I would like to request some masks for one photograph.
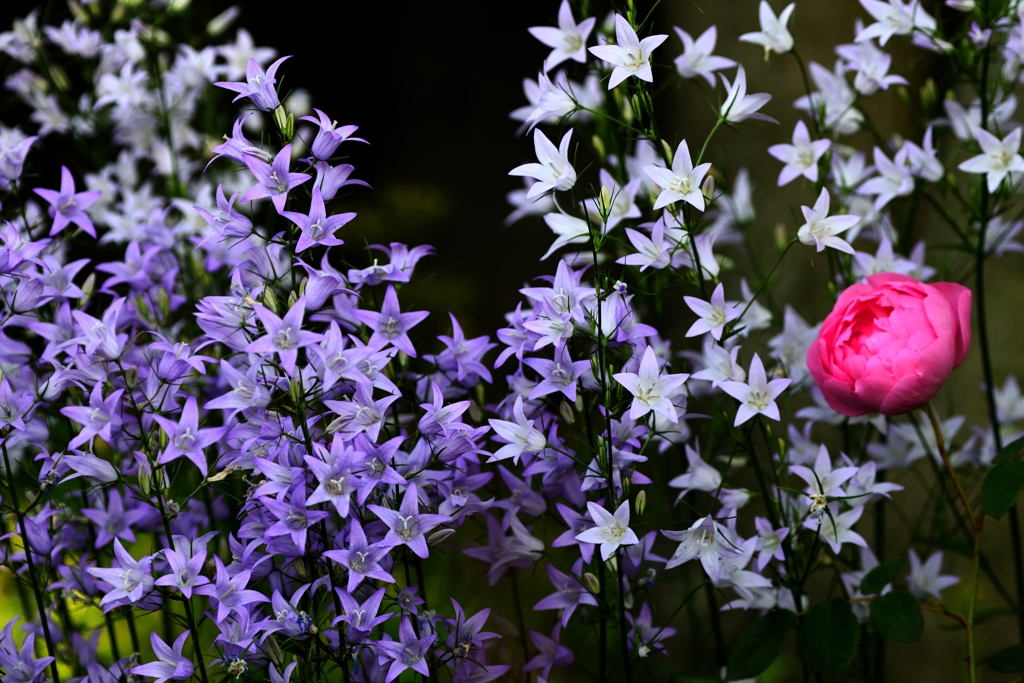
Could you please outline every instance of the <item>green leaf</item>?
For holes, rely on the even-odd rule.
[[[1008,673],[1024,672],[1024,645],[1013,645],[1005,648],[992,657],[989,661],[990,667],[997,672]]]
[[[880,593],[884,586],[892,582],[903,565],[903,558],[895,558],[879,565],[868,572],[861,581],[860,588],[861,594],[866,596]]]
[[[993,468],[985,477],[982,490],[982,506],[985,513],[996,519],[1000,519],[1014,503],[1024,487],[1024,462],[1015,459],[1011,459]]]
[[[811,610],[800,627],[797,644],[800,658],[811,669],[829,678],[838,678],[852,663],[856,654],[859,631],[859,625],[848,600],[838,599],[828,603],[821,603]]]
[[[793,623],[795,616],[792,612],[784,610],[775,610],[758,619],[748,626],[740,635],[729,654],[726,680],[731,681],[754,678],[764,672],[774,661],[781,651],[786,635]]]
[[[993,466],[998,465],[1024,454],[1024,437],[1021,438],[1003,447],[994,458],[992,462]]]
[[[918,641],[922,636],[924,625],[924,620],[916,600],[907,593],[893,591],[870,603],[870,614],[872,623],[877,631],[886,638],[893,641],[910,643]]]

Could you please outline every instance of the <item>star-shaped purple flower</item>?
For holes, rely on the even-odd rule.
[[[311,176],[304,173],[290,173],[291,144],[286,144],[274,158],[272,163],[268,163],[257,155],[246,152],[244,156],[245,165],[256,178],[257,184],[251,187],[241,198],[243,202],[270,197],[278,213],[283,213],[289,190],[309,180]]]
[[[298,354],[298,349],[319,342],[323,335],[301,330],[305,311],[305,297],[300,297],[282,319],[261,304],[254,304],[253,308],[265,328],[266,334],[248,345],[245,350],[250,353],[277,354],[286,373],[290,375],[294,373]]]
[[[393,285],[389,285],[385,295],[382,307],[380,312],[365,311],[356,309],[351,311],[351,316],[374,331],[367,345],[382,348],[389,343],[411,357],[416,357],[416,352],[407,333],[410,329],[421,322],[428,316],[428,312],[422,311],[402,313],[399,304],[398,297]]]
[[[54,220],[49,234],[52,236],[57,234],[70,224],[76,225],[95,239],[96,233],[93,224],[85,211],[100,198],[101,194],[100,190],[95,190],[76,193],[74,179],[67,167],[62,166],[62,177],[60,190],[37,188],[33,191],[50,204],[49,213]]]
[[[285,210],[281,214],[300,227],[301,233],[296,248],[296,254],[314,246],[336,246],[344,244],[343,240],[334,236],[334,232],[354,218],[357,213],[351,212],[327,216],[323,197],[319,188],[314,187],[312,194],[310,213],[306,215]]]
[[[425,534],[441,524],[452,520],[450,516],[433,514],[420,514],[416,483],[410,483],[406,491],[398,511],[375,505],[368,505],[367,508],[373,512],[390,528],[383,542],[392,546],[407,545],[419,558],[425,558],[429,555]]]

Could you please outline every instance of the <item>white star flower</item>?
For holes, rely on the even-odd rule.
[[[592,17],[576,23],[568,0],[562,0],[558,15],[558,27],[532,27],[528,29],[531,34],[542,43],[554,49],[544,61],[544,71],[546,72],[566,60],[571,59],[580,63],[586,63],[586,43],[595,23],[596,19]]]
[[[639,540],[634,531],[629,528],[629,500],[622,503],[613,514],[608,512],[605,508],[592,502],[588,502],[587,506],[591,516],[597,526],[575,535],[576,540],[588,543],[600,544],[602,560],[607,561],[620,546],[638,544]]]
[[[678,422],[678,415],[671,399],[674,394],[679,393],[679,388],[690,375],[684,373],[662,375],[653,348],[648,345],[643,355],[638,373],[616,373],[612,377],[634,396],[629,415],[630,419],[637,420],[652,411],[663,416],[673,423]]]
[[[705,208],[705,202],[701,189],[701,183],[711,166],[710,162],[702,164],[694,168],[686,141],[682,140],[677,148],[673,158],[671,170],[656,166],[644,166],[643,170],[662,190],[653,206],[654,210],[658,210],[682,199],[702,212]]]
[[[795,3],[788,4],[777,17],[766,0],[761,0],[759,7],[759,16],[761,31],[744,34],[740,36],[739,41],[763,45],[765,52],[765,61],[767,61],[772,51],[781,54],[791,51],[794,45],[794,40],[787,27],[788,22],[795,8]]]
[[[768,148],[768,153],[785,164],[778,178],[778,186],[786,185],[797,177],[802,176],[813,182],[818,182],[818,161],[829,149],[831,142],[826,139],[811,141],[807,128],[803,121],[798,121],[794,129],[792,140],[792,144],[776,144]]]
[[[690,328],[686,334],[687,337],[695,336],[710,332],[714,340],[720,340],[726,324],[739,317],[740,312],[736,306],[725,301],[723,284],[720,283],[713,292],[710,303],[697,298],[688,296],[684,297],[684,301],[699,318]]]
[[[571,128],[563,137],[558,149],[538,128],[534,133],[535,152],[539,163],[530,163],[519,166],[509,172],[509,175],[529,177],[538,180],[528,191],[527,198],[531,199],[551,190],[564,191],[571,189],[575,185],[577,177],[575,170],[568,159],[570,139],[573,132]]]
[[[1005,178],[1012,172],[1019,172],[1024,171],[1024,160],[1019,153],[1021,141],[1021,128],[1016,128],[1001,140],[987,131],[979,127],[974,131],[977,141],[983,153],[960,163],[959,169],[969,173],[980,174],[986,174],[988,191],[994,193]]]
[[[635,31],[621,15],[615,15],[616,34],[616,45],[601,45],[589,48],[590,52],[600,59],[613,65],[613,70],[609,80],[608,90],[612,89],[630,76],[635,76],[641,80],[652,82],[653,78],[650,61],[651,54],[668,36],[664,34],[650,36],[640,40]]]
[[[735,419],[734,428],[744,423],[756,415],[761,414],[776,421],[780,420],[780,413],[775,400],[790,384],[792,380],[781,378],[768,381],[762,362],[759,356],[755,353],[751,362],[747,382],[726,381],[720,382],[721,390],[741,402]]]
[[[855,253],[852,247],[837,235],[853,227],[862,219],[858,216],[846,215],[828,216],[830,205],[830,196],[827,188],[823,187],[818,199],[815,203],[813,208],[805,206],[801,207],[806,223],[798,229],[798,238],[801,243],[816,246],[819,253],[827,247],[833,248],[851,255]]]

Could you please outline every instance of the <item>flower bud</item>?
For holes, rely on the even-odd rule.
[[[641,490],[637,495],[635,499],[634,507],[635,507],[637,516],[642,516],[644,512],[646,505],[646,496],[647,498],[646,490]]]
[[[623,605],[627,610],[631,610],[634,605],[634,597],[632,591],[626,592],[623,597]]]
[[[290,141],[294,136],[294,116],[286,111],[283,105],[279,105],[273,112],[273,118],[276,126],[286,141]]]
[[[560,402],[559,411],[562,418],[566,423],[571,425],[575,423],[575,417],[573,405],[565,399]]]
[[[267,307],[270,311],[276,314],[279,308],[277,297],[274,293],[272,288],[266,287],[263,291],[261,297],[262,304]]]
[[[434,546],[444,542],[456,534],[455,529],[443,528],[434,532],[427,537],[427,542],[429,546]]]
[[[669,165],[671,165],[673,160],[673,151],[670,145],[666,140],[662,139],[661,143],[665,157]]]
[[[602,162],[606,157],[606,149],[602,139],[598,135],[594,134],[592,138],[592,145],[599,158]]]
[[[207,34],[211,37],[216,37],[224,33],[238,17],[241,11],[239,5],[233,5],[219,14],[208,22],[206,29]]]
[[[473,421],[478,423],[482,421],[484,416],[479,404],[475,401],[471,401],[468,410],[470,416]]]
[[[773,233],[773,239],[776,248],[780,253],[784,251],[789,241],[787,237],[785,224],[779,223],[775,227]]]
[[[123,377],[126,387],[133,390],[138,384],[139,376],[138,368],[134,366],[127,367],[124,372]]]
[[[290,291],[288,298],[288,307],[289,309],[294,306],[298,299],[298,294],[294,291]]]
[[[157,291],[157,299],[160,315],[162,320],[167,320],[170,316],[170,296],[166,289],[160,287]]]
[[[278,667],[283,667],[285,660],[282,652],[273,635],[268,635],[262,642],[272,662]]]
[[[600,593],[600,582],[594,574],[590,572],[585,572],[583,575],[584,582],[590,592],[595,594]]]
[[[921,104],[923,111],[928,112],[932,110],[936,105],[938,97],[936,82],[930,77],[925,80],[924,84],[920,90],[920,94]]]
[[[707,201],[711,201],[713,199],[715,187],[715,181],[713,176],[707,175],[701,186],[701,190],[704,197]]]
[[[95,291],[96,278],[95,273],[91,273],[84,282],[81,287],[83,294],[79,299],[80,305],[84,308],[85,304],[91,297]]]

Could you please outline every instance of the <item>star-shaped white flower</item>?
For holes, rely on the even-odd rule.
[[[1001,140],[987,131],[979,127],[975,132],[976,139],[983,153],[960,163],[959,169],[969,173],[980,174],[986,174],[987,185],[989,192],[995,192],[1004,179],[1012,172],[1019,172],[1024,171],[1024,160],[1019,153],[1021,141],[1021,128],[1016,128]]]
[[[846,495],[841,486],[857,474],[858,468],[854,466],[848,467],[841,467],[833,469],[831,460],[826,447],[822,444],[815,460],[813,470],[803,465],[794,465],[789,468],[792,473],[798,476],[807,483],[809,492],[829,497],[841,497]]]
[[[867,180],[859,187],[858,192],[865,195],[876,195],[874,206],[875,211],[881,211],[887,203],[896,197],[909,195],[914,189],[914,179],[910,168],[906,162],[910,151],[904,145],[891,161],[879,147],[874,147],[874,161],[878,175]]]
[[[582,219],[565,214],[552,212],[544,216],[545,223],[550,227],[557,237],[548,250],[540,259],[544,260],[561,247],[571,244],[585,244],[589,239],[590,231],[589,224]]]
[[[642,169],[662,190],[653,206],[654,210],[658,210],[677,201],[682,200],[702,211],[705,209],[705,202],[701,188],[701,183],[711,166],[710,162],[702,164],[694,168],[686,141],[682,140],[677,148],[673,158],[671,170],[656,166],[646,166]]]
[[[761,414],[776,421],[780,420],[780,413],[775,400],[791,383],[790,379],[781,378],[768,381],[762,362],[759,356],[755,353],[750,365],[747,382],[726,381],[720,382],[721,389],[740,402],[734,423],[734,427],[744,423],[756,415]]]
[[[759,16],[761,31],[744,34],[740,36],[739,41],[763,45],[765,52],[765,60],[767,61],[772,51],[781,54],[791,51],[794,45],[794,40],[787,27],[788,22],[795,8],[795,3],[789,3],[777,18],[766,0],[761,0],[759,8]]]
[[[648,345],[640,363],[639,373],[616,373],[612,377],[634,396],[629,415],[630,419],[636,420],[653,411],[674,423],[678,423],[678,416],[671,398],[690,375],[684,373],[662,375],[653,348]]]
[[[784,186],[801,175],[813,182],[818,182],[818,161],[828,150],[831,143],[826,139],[811,141],[806,124],[801,120],[795,126],[792,138],[792,144],[776,144],[768,148],[768,153],[785,164],[778,178],[778,186]]]
[[[694,379],[711,382],[713,388],[717,388],[720,383],[727,380],[742,381],[746,378],[746,372],[737,362],[737,357],[740,347],[735,345],[729,350],[709,339],[705,339],[703,351],[699,361],[704,368],[690,376]]]
[[[687,444],[685,450],[689,465],[687,472],[670,480],[668,487],[683,489],[677,498],[677,502],[683,498],[686,493],[695,490],[711,493],[717,491],[722,483],[721,473],[714,467],[706,463],[694,448]]]
[[[686,334],[687,337],[695,336],[710,332],[714,340],[720,340],[726,324],[739,317],[740,312],[736,306],[725,301],[723,284],[720,283],[713,292],[710,303],[695,297],[685,296],[684,301],[699,318],[690,328]]]
[[[826,541],[836,555],[840,554],[842,545],[847,542],[863,547],[867,547],[867,543],[863,537],[852,529],[863,514],[864,509],[862,505],[841,514],[837,514],[833,511],[831,516],[825,515],[808,517],[804,523],[804,528],[819,529],[821,540]],[[836,507],[837,503],[831,506]]]
[[[573,130],[569,130],[563,137],[558,148],[538,129],[534,129],[535,152],[539,163],[523,164],[510,171],[509,175],[529,177],[539,181],[532,185],[527,194],[527,198],[531,199],[552,190],[561,191],[569,190],[574,186],[577,178],[576,173],[568,158],[570,141]]]
[[[737,67],[736,80],[732,84],[722,73],[720,76],[728,92],[725,100],[721,107],[720,114],[727,123],[738,123],[747,119],[755,119],[778,123],[775,119],[757,112],[773,97],[769,94],[763,93],[748,95],[747,90],[746,74],[743,65]]]
[[[733,60],[713,55],[717,39],[716,26],[711,26],[695,40],[685,31],[677,27],[673,27],[684,45],[684,53],[674,60],[678,73],[684,78],[703,77],[713,89],[715,85],[714,72],[723,69],[730,68],[736,65]]]
[[[879,0],[860,0],[863,7],[876,21],[860,32],[855,39],[857,43],[877,37],[882,47],[894,35],[908,35],[916,29],[929,36],[936,30],[936,21],[923,9],[921,0],[910,0],[905,4],[900,0],[890,0],[886,2]]]
[[[600,544],[602,560],[607,561],[620,546],[638,544],[639,540],[634,531],[629,528],[629,503],[627,499],[611,514],[605,508],[592,502],[588,502],[587,506],[591,517],[597,525],[574,536],[576,540],[587,543]]]
[[[952,575],[940,575],[943,558],[943,551],[938,551],[932,554],[926,562],[922,564],[920,558],[913,549],[908,549],[911,566],[911,570],[908,580],[908,589],[919,600],[929,595],[941,601],[941,590],[960,582],[959,577]]]
[[[522,396],[518,396],[513,409],[514,422],[494,419],[489,420],[490,425],[499,439],[507,443],[493,453],[488,462],[512,458],[514,463],[518,464],[519,457],[524,453],[538,454],[546,447],[546,439],[543,433],[534,426],[534,420],[528,420],[525,415]]]
[[[551,52],[544,62],[544,72],[550,71],[554,67],[568,59],[584,64],[586,60],[586,43],[595,23],[596,19],[592,17],[576,23],[568,0],[562,0],[558,15],[558,27],[532,27],[528,29],[531,34],[542,43],[552,48]]]
[[[641,80],[652,82],[653,78],[650,62],[651,53],[669,36],[664,34],[654,35],[640,40],[635,31],[621,15],[615,15],[616,34],[616,45],[601,45],[589,48],[592,54],[614,66],[609,82],[609,91],[630,76],[635,76]]]
[[[725,537],[723,530],[709,515],[696,521],[689,529],[681,531],[670,531],[662,530],[663,535],[672,540],[679,541],[679,545],[666,565],[666,570],[679,565],[698,557],[704,569],[712,581],[719,581],[723,574],[722,563],[724,559],[736,557],[741,553],[731,545]]]
[[[827,246],[852,255],[855,253],[851,245],[836,235],[853,227],[862,219],[858,216],[848,215],[828,216],[830,205],[830,196],[827,188],[823,187],[819,196],[813,207],[801,206],[806,223],[798,229],[798,238],[802,244],[817,246],[817,252],[822,252]]]

